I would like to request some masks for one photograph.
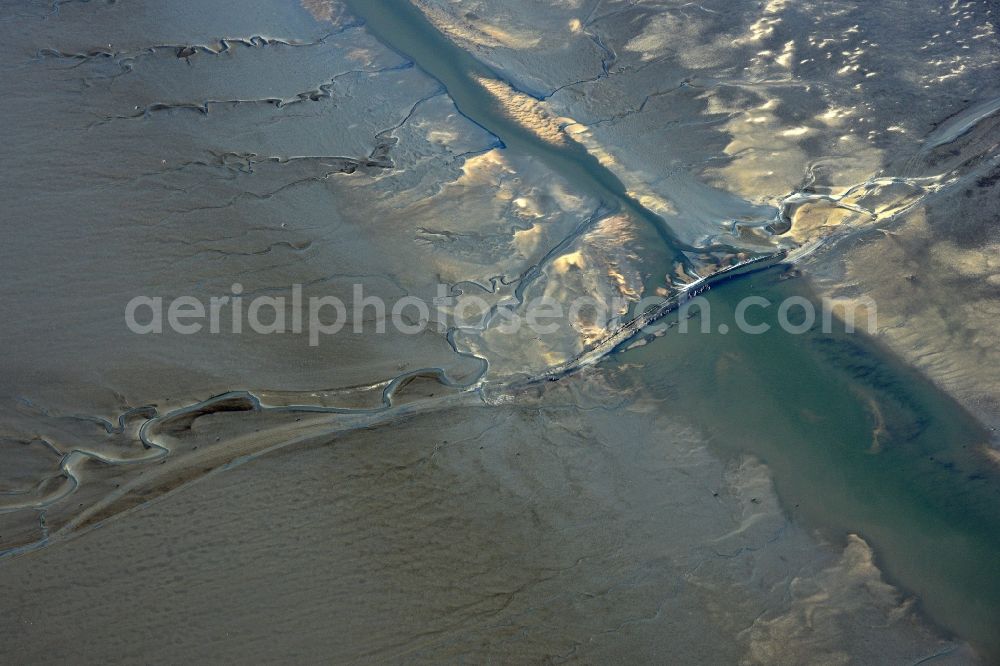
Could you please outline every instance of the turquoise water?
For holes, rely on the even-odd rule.
[[[775,325],[776,306],[756,313],[773,328],[762,336],[737,333],[732,310],[744,295],[762,295],[774,303],[794,294],[813,299],[804,280],[778,280],[778,269],[732,282],[709,293],[713,332],[724,322],[732,333],[676,333],[676,329],[652,344],[610,358],[608,363],[642,363],[641,380],[647,391],[669,391],[677,408],[711,433],[722,452],[752,452],[769,465],[785,507],[793,517],[839,541],[848,533],[858,533],[874,547],[881,569],[891,581],[917,594],[928,617],[1000,660],[1000,573],[996,564],[1000,546],[1000,479],[980,449],[989,436],[960,406],[863,335],[809,333],[791,336]],[[631,200],[619,179],[577,144],[547,144],[505,115],[474,78],[498,76],[445,38],[408,2],[349,0],[348,5],[384,43],[404,54],[444,86],[462,113],[495,134],[509,150],[540,159],[578,188],[647,222],[649,234],[676,261],[684,262],[683,247],[658,217]]]
[[[770,324],[772,330],[760,335],[717,332],[721,324],[735,332],[734,307],[747,295],[762,296],[775,305],[788,296],[810,296],[804,280],[779,280],[777,269],[735,281],[708,293],[711,333],[700,334],[701,317],[691,320],[688,333],[669,332],[656,342],[613,357],[615,363],[642,363],[643,385],[654,393],[670,391],[674,405],[710,431],[722,452],[752,452],[769,466],[785,509],[796,519],[838,541],[847,533],[859,533],[876,551],[879,566],[891,581],[918,595],[922,607],[932,619],[996,658],[1000,657],[1000,571],[996,565],[1000,544],[1000,476],[981,450],[989,434],[955,402],[864,335],[838,332],[836,321],[830,334],[821,333],[818,325],[802,336],[783,332],[777,322],[777,306],[751,310],[750,322]]]

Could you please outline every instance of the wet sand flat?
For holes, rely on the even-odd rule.
[[[995,335],[998,52],[996,10],[987,3],[700,3],[343,2],[135,2],[19,0],[2,5],[3,140],[11,158],[0,163],[5,198],[0,377],[0,655],[9,662],[64,661],[447,661],[745,663],[993,663],[1000,606]],[[221,329],[139,335],[126,325],[127,303],[139,296],[273,303],[274,326],[312,298],[358,299],[360,293],[390,305],[408,299],[451,306],[402,319],[375,308],[352,310],[342,331],[314,339],[311,328],[259,334],[225,315]],[[781,332],[777,303],[817,304],[829,297],[878,315],[875,327],[853,333],[829,332],[820,321]],[[605,317],[558,318],[546,332],[503,325],[542,299],[565,304],[584,297],[615,304]],[[775,305],[754,311],[772,330],[748,335],[734,318],[749,297]],[[488,308],[477,324],[448,323],[470,295]]]

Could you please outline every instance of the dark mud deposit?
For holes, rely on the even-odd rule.
[[[1000,463],[994,429],[1000,424],[1000,238],[995,231],[1000,135],[997,20],[989,3],[707,3],[265,0],[190,2],[6,0],[0,5],[4,219],[0,394],[0,661],[216,660],[759,663],[995,663],[1000,657]],[[236,293],[244,297],[402,297],[479,296],[488,308],[476,325],[441,324],[410,335],[367,310],[313,347],[308,331],[135,334],[124,324],[125,305],[136,296],[208,298]],[[826,331],[818,321],[795,334],[780,330],[776,304],[753,315],[771,330],[755,336],[738,330],[739,303],[746,297],[877,304],[877,324],[867,332]],[[546,333],[504,330],[503,320],[542,296],[565,304],[582,295],[624,304],[607,319],[560,320]]]

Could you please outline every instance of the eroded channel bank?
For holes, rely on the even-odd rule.
[[[917,592],[932,618],[996,657],[1000,648],[993,631],[1000,616],[1000,579],[994,570],[996,552],[1000,552],[1000,498],[997,472],[981,451],[989,434],[952,400],[891,357],[884,349],[858,335],[831,338],[817,333],[799,337],[773,332],[762,336],[684,335],[668,344],[654,344],[621,358],[654,358],[643,377],[652,387],[663,383],[663,376],[680,377],[683,410],[698,414],[728,446],[757,452],[772,466],[789,513],[803,515],[816,526],[842,534],[856,531],[872,541],[888,574],[903,587]],[[411,2],[348,2],[378,38],[410,59],[444,85],[463,113],[501,138],[508,148],[535,154],[588,191],[617,198],[623,207],[662,230],[659,219],[629,198],[617,178],[578,146],[556,146],[543,142],[502,114],[476,78],[496,75],[440,34]],[[751,281],[776,297],[793,293],[812,298],[804,281],[776,281],[773,274]],[[738,286],[713,292],[712,301],[729,311],[752,284],[743,279]],[[672,243],[669,231],[660,238]]]

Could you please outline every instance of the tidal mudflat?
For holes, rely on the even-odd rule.
[[[995,663],[1000,657],[1000,495],[997,213],[1000,75],[997,8],[990,2],[539,2],[358,0],[10,1],[0,7],[4,216],[0,396],[0,650],[3,661],[279,660],[747,663]],[[513,327],[538,301],[566,305],[585,299],[609,306]],[[458,313],[473,297],[484,309],[469,321]],[[197,329],[177,325],[180,301]]]

